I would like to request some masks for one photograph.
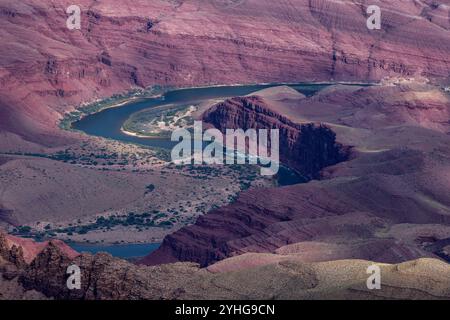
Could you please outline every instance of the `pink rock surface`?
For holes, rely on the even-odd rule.
[[[7,245],[10,250],[14,246],[21,247],[23,251],[23,256],[26,263],[31,263],[37,255],[43,251],[48,246],[50,242],[55,246],[59,248],[65,255],[71,259],[76,257],[80,254],[74,250],[62,241],[58,240],[54,240],[42,242],[37,242],[31,239],[21,238],[10,235],[5,235],[7,241]]]
[[[153,84],[183,86],[240,83],[351,80],[364,81],[377,80],[390,75],[414,76],[421,75],[433,78],[448,78],[450,66],[449,56],[450,46],[449,21],[443,18],[448,10],[449,1],[377,1],[383,12],[382,30],[369,31],[366,26],[365,6],[351,1],[301,0],[289,1],[251,0],[241,1],[231,6],[220,1],[186,0],[172,1],[152,0],[134,0],[94,2],[83,0],[77,2],[82,11],[81,30],[70,31],[66,27],[66,8],[74,3],[67,0],[56,0],[51,3],[41,0],[4,0],[0,5],[2,39],[0,69],[0,128],[17,134],[24,139],[47,145],[59,145],[67,142],[68,137],[57,130],[57,122],[61,115],[80,103],[122,92],[134,87],[148,86]]]

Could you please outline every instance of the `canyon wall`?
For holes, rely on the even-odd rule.
[[[280,154],[280,159],[282,163],[297,171],[307,178],[318,178],[321,170],[326,167],[348,159],[349,149],[336,142],[336,136],[334,132],[324,125],[311,123],[305,124],[297,124],[273,110],[265,103],[263,99],[257,96],[249,97],[237,97],[226,100],[212,107],[203,114],[202,120],[225,133],[227,129],[231,128],[247,130],[248,129],[278,129],[280,138],[279,142]]]
[[[254,0],[240,1],[234,5],[216,0],[143,1],[76,1],[82,10],[81,30],[69,30],[66,26],[66,8],[74,3],[67,0],[44,1],[38,0],[13,1],[5,0],[0,5],[0,26],[3,43],[0,49],[0,130],[10,132],[2,139],[26,144],[23,140],[46,145],[61,145],[69,139],[56,130],[60,116],[80,103],[105,97],[134,88],[155,85],[191,86],[196,85],[273,82],[378,80],[386,76],[422,76],[444,79],[449,75],[450,38],[448,21],[442,18],[448,7],[448,1],[375,1],[381,6],[383,15],[382,30],[369,31],[366,26],[365,5],[350,1],[304,0],[286,1]]]
[[[277,102],[277,109],[284,114],[272,112],[270,117],[267,107],[256,107],[264,102],[257,97],[236,98],[217,105],[205,113],[205,118],[218,126],[253,127],[255,118],[270,127],[279,126],[285,129],[286,136],[280,139],[289,144],[288,138],[295,132],[301,137],[303,128],[298,132],[293,129],[296,125],[280,121],[289,111],[292,118],[317,123],[323,122],[336,133],[336,142],[353,147],[351,156],[348,160],[323,169],[320,173],[320,180],[298,185],[262,190],[252,190],[242,193],[234,203],[211,212],[199,218],[194,225],[186,227],[165,238],[160,248],[140,262],[149,265],[180,261],[194,261],[205,267],[220,260],[246,253],[293,253],[305,261],[317,261],[356,258],[392,263],[441,254],[427,247],[426,238],[431,235],[437,240],[450,239],[449,216],[450,198],[446,190],[450,187],[450,177],[445,173],[448,167],[449,137],[450,97],[433,85],[412,84],[349,88],[344,86],[330,87],[311,97]],[[302,153],[314,160],[337,152],[335,139],[323,140],[319,129],[318,142],[334,147],[335,152],[323,152],[324,148],[312,143],[302,145]],[[286,149],[285,156],[301,170],[312,167],[302,165],[303,160],[295,149]],[[319,164],[337,160],[333,156]],[[313,155],[318,149],[321,154]]]

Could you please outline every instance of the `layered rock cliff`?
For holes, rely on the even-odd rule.
[[[271,200],[271,203],[257,201],[259,191],[249,192],[237,200],[235,204],[210,213],[205,217],[200,217],[194,226],[187,227],[172,235],[167,236],[159,249],[140,262],[150,265],[178,261],[194,261],[205,266],[235,254],[246,241],[239,243],[241,239],[267,233],[271,225],[294,220],[296,202],[300,199],[297,195],[293,195],[296,201],[291,204],[288,200],[291,194],[286,188],[281,190],[267,190],[267,193],[283,193],[282,202]],[[293,122],[270,107],[260,96],[248,96],[229,99],[215,105],[203,113],[201,119],[225,133],[227,129],[279,129],[280,160],[310,179],[319,177],[322,169],[347,159],[349,155],[349,149],[336,142],[336,136],[334,132],[324,125],[311,123],[301,124]],[[255,250],[263,252],[270,252],[277,248],[277,244],[265,243],[257,244]],[[277,243],[282,246],[287,239]]]
[[[263,98],[256,96],[248,97],[237,97],[226,100],[212,107],[203,114],[202,120],[225,133],[227,129],[242,129],[245,131],[248,129],[278,129],[280,138],[279,141],[280,155],[280,159],[282,163],[300,172],[304,177],[311,178],[317,178],[320,172],[323,168],[337,163],[346,160],[349,154],[349,149],[336,142],[336,136],[334,132],[324,125],[311,123],[301,124],[295,123],[286,117],[281,115],[269,107],[265,102]]]
[[[31,239],[27,239],[5,234],[0,231],[0,255],[6,260],[18,266],[22,266],[33,261],[39,253],[46,249],[50,245],[57,247],[66,255],[70,258],[76,257],[79,254],[61,240],[54,240],[41,242],[37,242]]]
[[[377,1],[382,9],[382,30],[369,31],[366,26],[366,4],[349,1],[305,0],[286,1],[256,0],[240,1],[231,7],[220,1],[187,0],[179,1],[106,1],[96,2],[81,0],[77,2],[81,9],[81,30],[68,30],[66,9],[74,3],[66,0],[47,1],[37,0],[16,1],[6,0],[0,4],[0,26],[3,42],[0,51],[0,129],[14,133],[4,138],[16,141],[21,139],[47,145],[59,145],[67,142],[57,130],[57,122],[61,115],[80,103],[122,92],[134,87],[161,85],[187,86],[209,84],[232,84],[237,83],[351,80],[368,81],[394,75],[411,76],[423,75],[432,78],[448,78],[450,44],[449,21],[442,18],[448,10],[448,1]]]
[[[193,261],[205,266],[228,257],[250,252],[276,252],[289,245],[289,252],[299,255],[306,261],[323,261],[322,259],[361,258],[393,263],[439,254],[428,249],[426,241],[422,241],[422,236],[433,234],[436,240],[450,238],[449,217],[450,199],[446,190],[450,189],[450,180],[446,173],[450,153],[449,140],[450,99],[443,91],[425,84],[414,84],[359,88],[331,87],[310,98],[275,102],[281,115],[290,114],[291,121],[324,122],[337,133],[336,140],[344,145],[354,145],[353,155],[349,160],[322,170],[322,180],[281,188],[245,192],[232,204],[211,212],[199,218],[195,224],[166,237],[161,247],[141,261],[149,265],[180,261]],[[240,98],[214,107],[212,113],[205,116],[220,127],[222,122],[216,118],[219,114],[226,125],[247,127],[252,126],[256,108],[235,103],[249,98]],[[267,121],[267,113],[260,109],[259,119],[270,126],[278,120]],[[298,161],[295,151],[284,155],[292,156],[291,161]],[[236,108],[249,117],[237,116]],[[308,155],[309,145],[305,143],[303,150]]]

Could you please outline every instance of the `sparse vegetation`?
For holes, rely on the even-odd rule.
[[[118,215],[107,217],[100,217],[93,223],[76,226],[71,226],[64,228],[59,228],[53,229],[45,227],[43,232],[34,230],[29,226],[21,226],[16,228],[12,233],[20,236],[31,237],[38,239],[43,239],[56,237],[59,234],[65,234],[69,235],[78,234],[82,235],[95,230],[110,230],[115,227],[120,226],[128,227],[131,226],[139,228],[151,227],[156,228],[167,228],[172,226],[177,221],[174,219],[169,219],[169,214],[165,213],[160,213],[154,214],[149,213],[137,214],[131,212],[126,215]]]
[[[153,192],[155,190],[155,186],[152,184],[150,184],[146,186],[146,194],[149,193]]]
[[[75,111],[66,114],[59,124],[60,128],[67,130],[72,130],[72,123],[78,121],[85,116],[95,113],[118,104],[124,103],[133,98],[143,97],[142,98],[160,94],[168,89],[160,86],[154,86],[146,89],[137,88],[121,94],[116,94],[108,98],[92,103],[79,106]]]

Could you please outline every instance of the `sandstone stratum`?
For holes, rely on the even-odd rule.
[[[240,1],[204,0],[77,0],[81,10],[81,30],[68,30],[66,8],[74,3],[67,0],[1,0],[0,13],[0,227],[12,230],[28,223],[41,230],[91,222],[117,213],[158,212],[161,206],[204,197],[213,209],[204,214],[193,205],[185,220],[171,229],[158,228],[158,235],[134,230],[142,242],[164,238],[159,249],[134,263],[104,254],[77,253],[59,239],[39,242],[0,232],[0,299],[414,299],[449,299],[450,255],[450,0],[361,1],[341,0],[244,0]],[[305,178],[306,183],[281,187],[261,183],[241,193],[237,177],[218,177],[216,195],[207,198],[200,189],[211,187],[169,165],[156,150],[87,135],[73,130],[64,130],[61,122],[67,115],[104,99],[135,91],[215,85],[322,82],[333,84],[308,97],[285,85],[238,97],[230,97],[203,105],[196,119],[222,131],[228,128],[280,128],[281,161]],[[367,266],[378,263],[383,271],[383,289],[367,291]],[[70,292],[66,285],[68,265],[77,264],[82,270],[82,290]],[[382,29],[368,30],[366,7],[373,4],[382,7]],[[104,162],[95,164],[77,161],[86,156]],[[124,237],[132,233],[126,227],[112,234]],[[90,235],[79,234],[76,240],[87,241]],[[121,165],[132,158],[138,160]]]
[[[0,5],[2,39],[0,69],[0,127],[3,133],[2,144],[13,149],[20,143],[30,146],[29,142],[53,146],[67,143],[67,137],[63,138],[57,128],[57,124],[62,115],[81,103],[105,97],[137,87],[146,87],[152,85],[192,86],[216,84],[315,81],[376,81],[388,76],[448,78],[450,66],[449,58],[450,42],[448,12],[449,1],[374,1],[384,9],[382,30],[367,30],[366,23],[365,3],[352,1],[303,0],[289,1],[245,0],[233,6],[221,5],[222,1],[185,0],[169,1],[157,0],[91,1],[81,0],[77,2],[82,11],[81,30],[66,29],[66,9],[73,3],[65,0],[46,1],[36,0],[15,1],[4,0]]]

